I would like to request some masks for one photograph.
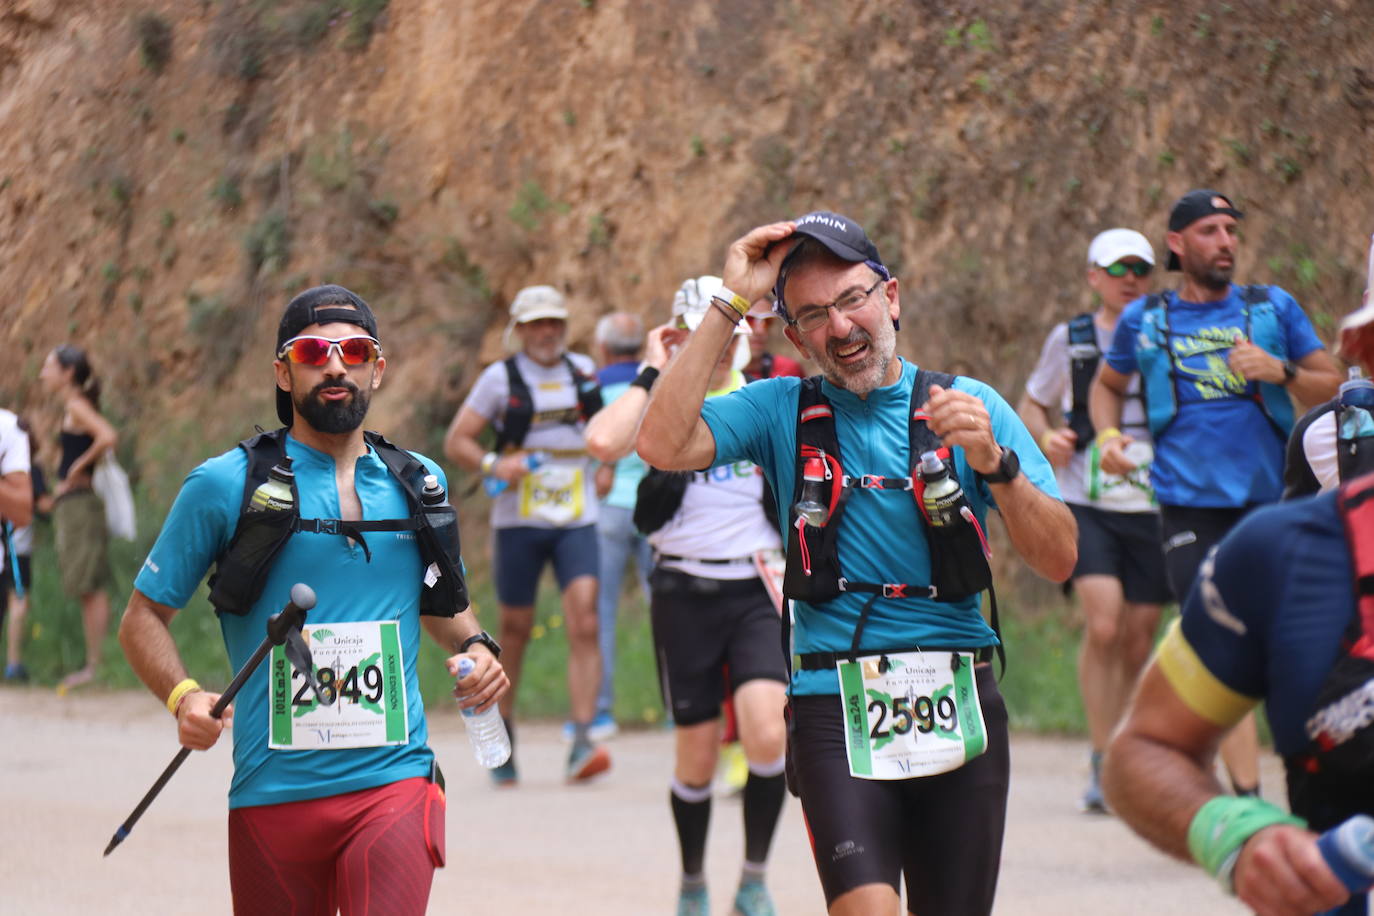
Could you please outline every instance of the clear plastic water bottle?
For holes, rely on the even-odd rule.
[[[268,479],[256,488],[250,499],[248,512],[263,512],[290,511],[294,504],[292,486],[294,475],[291,469],[292,458],[284,455],[279,463],[274,465],[269,471]]]
[[[810,457],[805,460],[803,467],[803,479],[800,497],[794,508],[795,514],[808,525],[821,528],[828,521],[829,511],[826,477],[826,465],[824,459],[819,457]]]
[[[951,474],[944,461],[933,450],[921,454],[919,473],[925,485],[922,497],[922,504],[931,525],[935,527],[944,527],[956,524],[961,518],[959,510],[963,492],[958,480]]]
[[[1339,402],[1342,407],[1353,406],[1367,408],[1374,407],[1374,381],[1363,377],[1360,368],[1356,366],[1350,368],[1347,380],[1342,383],[1339,388]]]
[[[461,710],[463,721],[476,759],[481,766],[490,769],[503,765],[509,758],[512,750],[508,733],[497,706],[493,705],[484,712],[478,713],[474,708],[465,708]],[[470,658],[462,658],[459,662],[457,677],[461,679],[469,675],[476,666]]]
[[[483,483],[486,493],[491,497],[495,497],[504,491],[509,485],[505,480],[491,475],[484,477]],[[541,451],[527,453],[522,457],[527,472],[531,472],[546,463],[549,457],[548,453]]]
[[[1374,887],[1374,818],[1361,814],[1352,817],[1321,835],[1318,840],[1318,846],[1327,864],[1352,894],[1364,893]]]

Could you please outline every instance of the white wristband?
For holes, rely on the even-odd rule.
[[[745,298],[723,286],[711,297],[722,302],[743,317],[747,314],[752,304]]]
[[[499,457],[496,452],[492,451],[485,454],[481,460],[480,465],[481,474],[489,475],[494,465],[497,461]]]

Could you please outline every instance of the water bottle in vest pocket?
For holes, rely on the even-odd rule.
[[[940,602],[958,602],[983,591],[992,584],[992,574],[988,561],[989,554],[985,537],[950,463],[938,453],[924,452],[913,480],[913,495],[926,522],[926,536],[929,549],[933,598]]]

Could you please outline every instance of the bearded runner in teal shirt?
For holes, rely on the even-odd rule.
[[[712,309],[656,384],[637,439],[638,452],[655,468],[687,470],[744,459],[760,464],[787,518],[782,530],[790,538],[788,579],[818,602],[793,601],[796,648],[803,670],[793,676],[789,743],[792,783],[801,798],[819,875],[831,914],[896,912],[904,876],[908,911],[926,916],[974,916],[991,913],[999,868],[1009,773],[1006,709],[985,656],[996,638],[978,614],[978,595],[937,602],[927,538],[936,536],[913,500],[911,438],[938,440],[980,523],[990,505],[1000,509],[1013,546],[1037,572],[1057,582],[1069,577],[1077,555],[1073,517],[1057,496],[1051,469],[1010,407],[986,385],[965,378],[923,382],[915,367],[895,357],[900,286],[861,227],[836,213],[818,212],[757,228],[732,244]],[[766,380],[702,405],[710,373],[739,319],[771,288],[789,340],[820,368],[825,381]],[[796,511],[795,477],[801,448],[798,407],[805,392],[807,420],[821,419],[815,439],[836,439],[824,449],[853,483],[823,521]],[[962,515],[942,531],[961,539],[957,559],[980,565],[984,557]],[[910,425],[912,389],[922,385],[925,430]],[[956,589],[937,592],[947,599],[978,589]],[[815,533],[833,520],[839,534]]]
[[[450,654],[446,666],[455,675],[460,659],[471,658],[476,668],[455,686],[463,707],[492,705],[510,684],[497,658],[499,649],[455,597],[444,605],[420,601],[428,574],[415,529],[338,533],[339,523],[411,519],[406,487],[392,473],[374,445],[360,427],[385,368],[375,317],[363,299],[338,286],[306,290],[288,304],[278,329],[276,375],[277,413],[290,432],[279,437],[294,476],[299,520],[332,520],[334,533],[301,528],[290,535],[271,564],[260,595],[216,604],[230,662],[240,669],[265,637],[268,618],[282,609],[295,582],[310,584],[318,599],[304,627],[319,681],[331,683],[332,701],[313,705],[291,677],[271,678],[268,664],[257,667],[221,720],[208,714],[218,697],[188,677],[167,625],[229,548],[238,526],[249,461],[243,447],[210,459],[191,472],[138,578],[120,629],[120,641],[134,670],[177,719],[179,742],[200,751],[216,743],[227,720],[234,717],[234,775],[229,795],[229,871],[235,912],[350,912],[425,913],[434,868],[444,864],[444,795],[430,749],[415,667],[421,626]],[[443,474],[430,460],[414,455],[441,482]]]

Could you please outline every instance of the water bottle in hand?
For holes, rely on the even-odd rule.
[[[495,476],[485,476],[483,482],[484,487],[488,496],[495,497],[504,491],[509,486],[508,482]],[[541,451],[526,453],[523,457],[523,462],[527,472],[532,472],[544,464],[548,459],[548,454]]]
[[[1374,887],[1374,818],[1361,814],[1352,817],[1321,835],[1318,840],[1318,846],[1327,864],[1353,894],[1364,893]]]
[[[473,708],[461,708],[463,721],[476,759],[484,767],[490,769],[500,766],[508,760],[511,754],[511,746],[508,733],[497,706],[493,704],[484,712],[479,713]],[[476,664],[469,658],[465,657],[459,660],[457,675],[459,679],[466,678],[473,670]]]

